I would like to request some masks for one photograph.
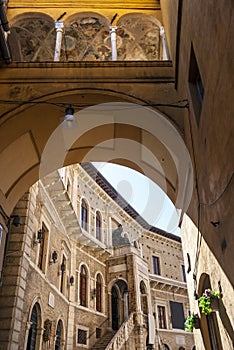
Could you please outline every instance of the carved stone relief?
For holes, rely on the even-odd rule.
[[[117,35],[118,35],[117,39],[118,57],[119,60],[160,60],[160,31],[159,27],[155,22],[152,17],[148,16],[134,15],[129,15],[122,17],[118,23]]]
[[[25,18],[18,21],[11,29],[11,35],[13,38],[9,41],[16,43],[18,47],[11,47],[12,55],[13,53],[13,60],[15,55],[20,58],[20,61],[32,62],[39,61],[52,61],[54,53],[55,37],[54,23],[48,20],[40,18],[30,17],[32,18]],[[18,55],[13,51],[15,50],[19,51]]]
[[[108,26],[100,18],[93,16],[88,16],[84,17],[78,16],[77,18],[73,19],[73,21],[66,25],[65,29],[65,33],[63,43],[62,51],[61,60],[66,61],[105,61],[111,59],[111,50],[109,30]]]
[[[66,23],[63,36],[60,61],[111,61],[111,42],[110,38],[109,27],[106,20],[99,15],[78,13],[70,22]],[[117,46],[118,60],[160,60],[160,30],[154,18],[149,16],[139,14],[125,15],[120,19],[117,25]],[[53,21],[45,18],[32,17],[19,20],[11,29],[12,35],[10,42],[14,43],[11,51],[15,51],[12,58],[15,60],[30,62],[37,61],[53,61],[55,41],[56,34]]]

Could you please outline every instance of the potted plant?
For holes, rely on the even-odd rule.
[[[189,315],[186,320],[184,324],[185,328],[185,331],[189,332],[193,332],[194,327],[196,329],[200,328],[200,322],[198,314],[191,314],[193,315]]]
[[[214,290],[208,289],[207,288],[199,299],[198,298],[199,303],[199,307],[201,307],[201,311],[206,315],[208,315],[213,312],[219,310],[219,305],[220,293]]]

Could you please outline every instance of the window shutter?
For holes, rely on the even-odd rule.
[[[176,329],[184,329],[184,321],[185,323],[184,315],[183,304],[181,303],[170,301],[171,316],[172,322],[172,327]]]

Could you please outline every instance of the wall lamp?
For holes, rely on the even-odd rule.
[[[94,299],[96,296],[97,292],[96,288],[93,289],[92,298]]]
[[[74,284],[74,276],[71,276],[69,282],[70,280],[70,285],[73,286]]]
[[[43,233],[42,229],[40,229],[37,234],[37,239],[39,243],[41,243],[43,239]]]
[[[74,109],[71,104],[66,108],[65,112],[65,116],[63,118],[63,122],[62,124],[64,128],[73,129],[77,127],[77,119],[74,115]]]
[[[15,226],[16,227],[20,227],[22,224],[22,218],[18,215],[11,215],[9,220],[11,220],[11,225]]]
[[[49,264],[56,263],[58,256],[57,252],[54,250],[51,255],[51,257],[49,263]]]
[[[63,274],[64,273],[66,269],[66,266],[64,262],[63,261],[60,267]]]
[[[58,256],[58,255],[56,251],[55,250],[52,254],[52,259],[54,263],[56,263]]]
[[[42,229],[41,229],[36,233],[34,234],[33,245],[34,246],[38,245],[37,244],[42,242],[44,234]]]
[[[215,227],[219,226],[220,225],[220,221],[211,221],[210,223]]]

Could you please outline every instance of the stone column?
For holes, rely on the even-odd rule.
[[[56,40],[54,56],[54,61],[60,61],[61,46],[62,42],[62,37],[64,25],[63,22],[57,21],[55,22],[56,36]]]
[[[116,32],[117,26],[111,26],[110,29],[111,42],[112,54],[112,61],[117,61],[117,47],[116,36]]]
[[[165,31],[163,26],[161,26],[160,29],[160,35],[162,44],[161,48],[162,50],[162,54],[160,55],[162,60],[169,60],[170,58],[168,47],[166,39]]]

